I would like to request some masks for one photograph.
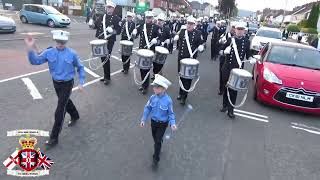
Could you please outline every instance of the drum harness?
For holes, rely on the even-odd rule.
[[[91,52],[91,57],[89,59],[92,59],[89,62],[89,68],[92,70],[97,70],[102,67],[110,60],[110,55],[108,54],[104,57],[106,57],[106,60],[99,65],[94,64],[94,66],[93,68],[92,60],[94,60],[98,58],[99,57],[92,57],[93,56]],[[103,33],[102,33],[98,36],[104,35],[104,39],[106,40],[113,35],[112,33],[107,35],[106,30],[106,23],[105,25],[106,14],[104,14],[103,19]]]
[[[186,29],[185,31],[185,35],[187,46],[190,56],[190,58],[193,58],[194,54],[198,51],[198,47],[193,53],[192,51],[190,43],[188,33]],[[179,84],[182,90],[183,90],[189,93],[190,92],[194,91],[194,90],[196,86],[196,85],[200,79],[200,76],[198,76],[197,80],[195,82],[192,87],[191,86],[188,90],[186,89],[185,88],[181,80],[181,78],[179,75]]]
[[[227,95],[229,102],[232,107],[237,108],[241,107],[245,102],[248,94],[248,89],[247,89],[245,94],[240,104],[238,105],[236,105],[232,103],[230,97],[229,88],[230,87],[226,86],[227,90]],[[240,69],[241,69],[242,62],[239,56],[239,55],[236,43],[234,37],[232,37],[232,39],[231,37],[232,43],[230,46],[231,48],[231,45],[234,49],[235,54],[236,58],[238,64]]]
[[[128,27],[128,21],[125,22],[125,27],[126,33],[128,40],[130,40],[132,36],[131,35],[133,34],[130,35]],[[129,62],[131,58],[131,56],[126,60],[128,61],[123,62],[123,65],[126,65],[128,62],[129,64]]]

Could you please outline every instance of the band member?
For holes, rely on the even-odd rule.
[[[159,29],[158,45],[162,46],[166,48],[167,48],[169,43],[170,43],[170,29],[166,26],[164,26],[164,24],[166,17],[164,14],[159,14],[157,17]],[[153,80],[155,76],[155,74],[162,73],[161,71],[163,66],[163,64],[158,64],[160,63],[153,62],[153,72],[154,74],[152,78]]]
[[[225,20],[221,20],[220,23],[221,21],[221,26],[219,30],[219,32],[220,36],[226,32],[227,25]]]
[[[104,57],[101,57],[102,63],[104,63],[103,67],[104,71],[104,78],[100,80],[103,81],[105,85],[109,84],[111,79],[110,76],[110,58],[114,44],[116,40],[116,35],[121,32],[120,31],[121,28],[120,25],[121,18],[116,15],[113,15],[114,10],[116,6],[116,4],[110,1],[107,1],[106,6],[106,14],[98,16],[96,21],[95,22],[95,26],[97,27],[96,34],[95,36],[99,39],[105,39],[109,42],[107,42],[108,56]]]
[[[193,16],[189,16],[187,19],[187,25],[186,29],[182,29],[179,34],[175,36],[174,40],[180,40],[179,50],[178,55],[178,72],[180,72],[180,60],[185,59],[183,58],[188,58],[192,57],[193,58],[197,58],[198,53],[194,51],[196,50],[197,48],[200,53],[204,50],[204,46],[202,45],[203,41],[201,37],[201,32],[195,29],[195,26],[196,20]],[[179,95],[176,99],[180,100],[180,104],[184,105],[186,101],[188,93],[189,92],[187,92],[180,88]],[[188,79],[184,78],[181,77],[181,80],[185,89],[190,89],[191,83],[192,83],[192,79]],[[195,52],[196,53],[192,56],[193,52]],[[186,30],[187,32],[187,37],[186,34]]]
[[[155,51],[155,45],[156,45],[158,41],[157,39],[159,36],[159,26],[153,23],[154,16],[152,12],[150,11],[146,11],[145,14],[146,19],[144,24],[139,26],[138,31],[138,35],[140,36],[139,49],[149,49],[153,51]],[[142,93],[142,94],[146,94],[148,90],[149,84],[149,74],[146,80],[139,89]],[[141,79],[144,79],[150,70],[140,69],[141,77]]]
[[[137,31],[135,28],[136,26],[134,22],[133,21],[133,17],[136,15],[133,13],[128,11],[126,20],[124,20],[122,21],[121,30],[121,40],[126,40],[133,41],[135,36],[137,35]],[[128,74],[129,69],[130,65],[130,56],[125,56],[123,55],[121,56],[123,64],[123,68],[122,72],[125,74]]]
[[[175,121],[175,115],[173,111],[173,103],[171,98],[166,92],[167,88],[171,85],[171,82],[166,79],[166,78],[162,76],[157,74],[155,79],[152,84],[154,93],[149,99],[146,105],[145,104],[143,115],[140,124],[141,127],[144,127],[145,123],[150,115],[151,119],[151,126],[154,143],[153,166],[157,167],[158,163],[160,160],[160,153],[164,134],[168,125],[170,125],[173,131],[177,129]]]
[[[177,32],[178,32],[180,27],[179,26],[178,20],[176,14],[173,14],[172,17],[171,22],[170,20],[169,25],[171,37],[170,43],[168,47],[169,52],[172,54],[173,48],[173,39]]]
[[[197,18],[196,23],[196,30],[197,30],[201,32],[201,36],[203,31],[202,19],[201,18]]]
[[[222,78],[222,67],[225,61],[226,57],[223,53],[221,53],[219,59],[219,92],[218,94],[223,96],[224,86]],[[233,36],[234,36],[235,32],[235,26],[233,23],[231,26],[230,32],[225,32],[222,36],[219,41],[219,50],[225,47],[225,45],[227,42],[227,40]]]
[[[78,112],[75,106],[70,98],[74,82],[74,77],[76,72],[75,67],[79,75],[79,84],[78,88],[82,91],[85,80],[85,74],[84,67],[81,63],[78,54],[72,49],[65,46],[68,40],[69,32],[58,30],[52,30],[53,38],[56,42],[56,47],[47,49],[40,54],[36,53],[34,48],[35,46],[35,40],[30,36],[24,40],[29,48],[28,57],[30,64],[35,65],[40,65],[46,63],[48,63],[50,73],[52,77],[54,88],[58,97],[58,104],[55,111],[55,119],[53,127],[51,132],[50,137],[46,144],[49,147],[55,146],[58,142],[59,134],[62,128],[66,112],[71,115],[71,120],[69,121],[68,126],[74,125],[80,117]]]
[[[204,16],[204,22],[202,23],[203,29],[202,34],[204,41],[205,44],[207,41],[208,33],[208,29],[209,25],[208,18],[207,16]]]
[[[216,22],[216,23],[211,30],[208,31],[211,32],[212,32],[211,45],[211,60],[216,60],[219,50],[218,42],[219,40],[219,30],[220,22]]]
[[[230,103],[228,99],[227,90],[226,86],[230,73],[233,68],[243,68],[244,64],[242,61],[243,61],[245,57],[248,59],[251,57],[250,45],[250,41],[246,38],[244,33],[245,31],[245,26],[241,24],[237,24],[239,25],[236,25],[235,36],[228,39],[227,42],[222,50],[223,50],[223,54],[227,55],[226,56],[226,60],[223,65],[222,70],[222,77],[224,90],[223,97],[223,106],[220,112],[224,112],[228,111],[228,116],[231,118],[235,118],[234,112],[234,108]],[[228,89],[230,95],[230,99],[233,105],[234,103],[235,105],[237,96],[237,91],[230,89]],[[232,39],[234,39],[237,48],[235,50]],[[239,59],[237,59],[237,56],[239,56]]]

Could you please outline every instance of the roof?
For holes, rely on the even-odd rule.
[[[262,26],[264,27],[260,27],[259,30],[261,29],[262,30],[266,30],[270,31],[281,32],[278,28],[274,28],[268,27]]]
[[[312,50],[317,50],[313,47],[308,45],[292,42],[284,41],[278,41],[276,42],[271,42],[270,44],[273,46],[283,46],[295,48],[307,49]]]
[[[51,6],[39,4],[24,4],[24,6],[27,5],[29,5],[41,7],[53,7]]]

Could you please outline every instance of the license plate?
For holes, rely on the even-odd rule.
[[[314,98],[315,97],[310,96],[297,94],[288,92],[287,91],[286,96],[287,98],[294,99],[302,101],[311,102],[313,102]]]
[[[12,29],[12,27],[3,27],[0,29],[8,30]]]

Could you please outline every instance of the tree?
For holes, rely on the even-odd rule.
[[[233,10],[236,6],[235,5],[235,0],[219,0],[219,8],[220,12],[224,15],[229,16],[232,14]]]
[[[317,24],[319,16],[319,4],[315,5],[313,5],[312,9],[308,18],[307,23],[308,28],[317,28]]]

